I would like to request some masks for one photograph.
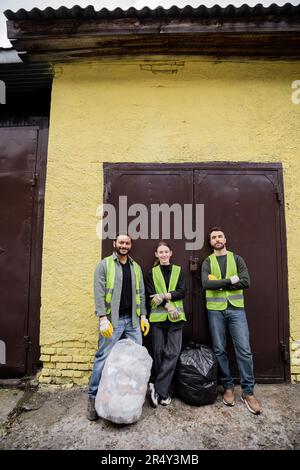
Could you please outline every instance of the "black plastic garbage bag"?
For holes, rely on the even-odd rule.
[[[178,396],[185,402],[188,404],[197,406],[210,404],[214,402],[217,396],[217,359],[210,347],[205,345],[190,343],[181,353],[178,361],[176,375],[176,388]]]

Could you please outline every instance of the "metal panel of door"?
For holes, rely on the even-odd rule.
[[[128,195],[128,205],[142,203],[149,209],[151,204],[196,204],[204,204],[205,221],[204,226],[205,234],[212,225],[221,225],[225,230],[228,240],[228,248],[241,255],[246,261],[251,277],[251,290],[245,292],[246,305],[254,357],[256,378],[261,382],[279,382],[289,379],[288,351],[288,311],[285,227],[284,223],[282,170],[280,164],[260,164],[238,163],[234,164],[211,163],[207,164],[165,164],[105,164],[104,168],[105,182],[105,201],[111,203],[117,208],[119,195]],[[185,342],[192,339],[206,344],[210,343],[204,294],[201,288],[200,272],[189,271],[189,260],[191,255],[201,261],[212,251],[207,243],[201,251],[195,252],[185,250],[183,240],[176,240],[171,236],[170,242],[174,249],[174,261],[183,266],[186,275],[188,287],[185,305],[188,315],[188,324],[184,334]],[[157,240],[152,240],[149,232],[149,239],[134,240],[133,255],[143,267],[145,273],[153,263],[153,253]],[[112,240],[103,240],[103,255],[109,255],[112,250]]]
[[[23,375],[26,370],[26,338],[29,302],[30,268],[32,228],[33,190],[37,148],[37,128],[5,128],[0,130],[0,339],[5,344],[6,354],[5,361],[0,366],[0,377],[11,377]]]
[[[140,239],[134,240],[133,244],[132,255],[142,267],[144,274],[153,266],[155,260],[154,252],[159,239],[163,238],[167,241],[168,237],[162,237],[161,226],[160,229],[159,238],[151,239],[151,213],[150,209],[152,204],[167,204],[171,207],[174,203],[187,204],[191,204],[193,196],[193,175],[192,171],[175,170],[164,170],[156,168],[152,168],[140,170],[135,169],[133,165],[124,165],[118,170],[115,165],[111,170],[111,165],[107,165],[105,173],[105,201],[115,206],[118,210],[119,204],[119,196],[126,195],[128,208],[134,204],[142,204],[148,209],[148,223],[149,239]],[[187,283],[187,293],[185,303],[185,308],[188,320],[189,320],[183,334],[184,340],[189,339],[192,335],[191,311],[192,285],[189,273],[189,257],[183,247],[181,239],[174,239],[173,234],[171,229],[171,239],[170,243],[174,254],[172,260],[175,264],[179,264],[184,270]],[[103,255],[106,256],[112,252],[112,241],[107,239],[103,243]],[[171,215],[171,227],[174,227],[174,219]],[[128,223],[137,216],[128,217]],[[121,231],[117,222],[117,232]],[[118,220],[120,211],[117,210]],[[181,222],[183,229],[183,216]]]
[[[284,291],[286,287],[283,279],[282,252],[284,243],[281,242],[281,219],[280,215],[281,205],[281,193],[277,171],[262,169],[253,170],[250,168],[241,170],[237,165],[236,169],[225,168],[195,171],[195,203],[202,203],[205,207],[205,225],[206,233],[212,226],[222,226],[227,238],[227,248],[241,255],[246,262],[251,277],[251,289],[244,291],[247,317],[249,325],[251,342],[254,359],[255,376],[260,381],[283,381],[285,377],[285,371],[282,353],[282,346],[287,340],[284,328]],[[204,305],[198,295],[195,299],[194,309],[200,313],[200,319],[206,316]],[[211,251],[207,244],[200,253],[201,262]],[[238,376],[231,349],[231,362],[236,376]]]

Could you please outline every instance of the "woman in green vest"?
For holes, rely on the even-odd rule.
[[[186,290],[184,275],[181,267],[170,263],[170,259],[172,255],[172,251],[169,245],[164,241],[159,242],[155,252],[155,256],[157,260],[154,266],[148,273],[146,283],[151,306],[150,319],[151,324],[155,382],[149,384],[151,401],[152,407],[157,407],[159,403],[167,407],[171,402],[171,398],[170,389],[178,358],[181,351],[182,341],[182,329],[186,319],[183,304],[183,300]]]

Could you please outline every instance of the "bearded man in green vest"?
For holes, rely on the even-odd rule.
[[[237,364],[239,369],[242,392],[241,398],[251,413],[260,415],[261,407],[253,392],[254,388],[253,361],[249,338],[249,332],[244,307],[243,289],[250,287],[250,280],[247,268],[243,258],[226,249],[226,240],[224,232],[220,227],[213,227],[208,234],[209,241],[214,251],[202,264],[202,285],[206,292],[206,304],[208,312],[208,319],[213,348],[218,361],[220,380],[224,388],[223,403],[227,406],[235,406],[234,383],[230,371],[226,346],[227,344],[226,332],[229,331],[233,342]]]
[[[132,244],[131,236],[119,234],[113,243],[114,253],[100,262],[96,268],[94,278],[94,290],[96,314],[99,318],[99,344],[95,357],[93,369],[89,384],[88,395],[88,407],[87,416],[92,422],[98,418],[95,406],[95,400],[105,361],[114,345],[123,337],[130,339],[142,345],[141,329],[145,337],[148,333],[150,326],[146,317],[145,292],[142,272],[140,267],[129,255]]]

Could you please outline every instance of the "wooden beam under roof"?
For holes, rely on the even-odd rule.
[[[285,59],[300,59],[300,9],[296,7],[280,7],[274,6],[265,9],[237,8],[197,9],[143,10],[139,11],[132,8],[126,12],[119,9],[112,12],[97,12],[81,8],[73,9],[47,9],[43,11],[35,9],[30,12],[22,11],[8,14],[8,36],[17,51],[27,53],[21,58],[28,62],[60,62],[97,59],[111,57],[149,55],[188,55],[209,56],[219,58],[231,57]]]

